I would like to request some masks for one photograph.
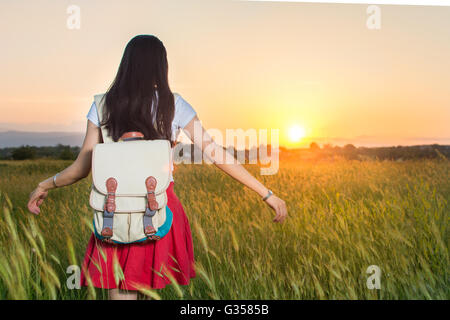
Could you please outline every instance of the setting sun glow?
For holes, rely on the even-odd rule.
[[[305,137],[306,133],[304,128],[298,125],[295,125],[289,128],[289,140],[294,143],[298,142],[303,138]]]

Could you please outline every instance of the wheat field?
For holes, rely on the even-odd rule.
[[[141,290],[148,299],[450,299],[449,262],[450,164],[447,159],[396,162],[392,161],[363,161],[345,160],[314,162],[282,161],[279,173],[273,176],[260,176],[258,166],[246,167],[287,202],[289,218],[282,224],[272,223],[273,213],[259,197],[210,165],[178,165],[174,174],[175,191],[183,204],[192,228],[197,275],[188,286],[171,285],[161,290]],[[51,160],[0,161],[0,299],[107,299],[107,291],[92,288],[70,289],[66,285],[68,265],[80,265],[91,231],[91,211],[88,205],[90,177],[70,186],[50,191],[38,217],[26,211],[28,195],[38,182],[65,168],[71,161]],[[366,270],[371,264],[381,268],[380,290],[369,290],[366,284],[368,276]]]

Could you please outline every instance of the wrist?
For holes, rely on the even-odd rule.
[[[43,181],[38,184],[38,188],[44,190],[42,191],[46,191],[51,188],[47,187],[49,186],[45,184],[45,181]]]
[[[256,190],[255,190],[258,195],[262,198],[268,194],[269,190],[269,189],[264,186],[261,186],[261,187]]]
[[[53,189],[57,187],[58,186],[54,185],[54,176],[42,181],[38,184],[38,188],[39,188],[44,191],[49,191],[47,190]]]

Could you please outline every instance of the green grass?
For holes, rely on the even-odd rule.
[[[282,225],[272,222],[273,213],[257,196],[212,166],[179,165],[175,172],[175,190],[183,205],[190,221],[194,239],[194,251],[197,267],[197,276],[189,286],[169,286],[165,289],[145,292],[153,298],[173,299],[450,299],[449,260],[450,162],[445,159],[397,162],[385,161],[369,161],[289,162],[282,165],[276,176],[258,176],[259,169],[251,165],[247,168],[288,203],[289,217]],[[70,161],[37,160],[33,161],[0,161],[0,299],[100,299],[108,297],[106,291],[92,288],[70,291],[66,285],[68,265],[81,263],[90,234],[91,211],[88,205],[90,177],[71,186],[50,191],[37,217],[26,211],[28,196],[37,183],[68,166]],[[381,290],[368,290],[366,268],[374,264],[381,268]]]

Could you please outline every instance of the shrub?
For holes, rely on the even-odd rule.
[[[15,160],[19,160],[32,159],[36,158],[36,149],[37,148],[26,145],[28,146],[22,146],[12,151],[12,158]]]

